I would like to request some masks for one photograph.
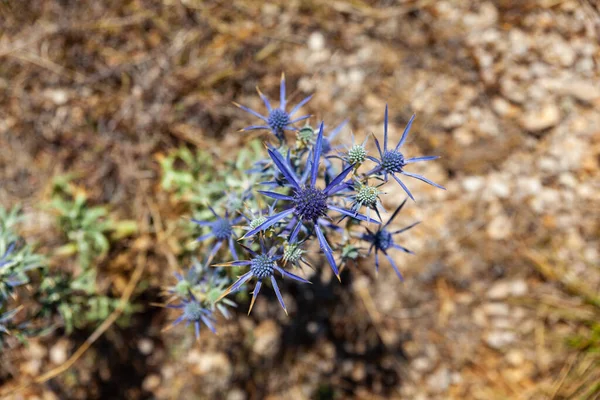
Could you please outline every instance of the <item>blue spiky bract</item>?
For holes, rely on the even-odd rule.
[[[396,231],[390,231],[389,226],[393,221],[405,205],[407,200],[405,199],[397,208],[385,224],[379,227],[377,231],[373,232],[369,230],[360,237],[371,246],[369,248],[369,253],[374,250],[375,252],[375,264],[377,271],[379,267],[379,253],[382,253],[388,260],[399,278],[403,280],[402,275],[392,258],[388,255],[388,250],[395,249],[411,254],[415,254],[413,252],[402,246],[395,243],[394,240],[394,236],[411,229],[419,223],[418,222]]]
[[[238,261],[230,263],[227,265],[244,266],[249,266],[250,270],[244,274],[223,293],[220,298],[222,298],[241,289],[244,284],[253,278],[257,279],[248,313],[249,315],[256,299],[265,280],[269,279],[272,285],[281,306],[287,314],[287,310],[274,275],[275,271],[279,272],[282,276],[287,277],[302,283],[310,283],[309,281],[289,272],[277,265],[277,261],[282,257],[274,255],[279,251],[275,246],[269,248],[261,237],[260,243],[262,252],[258,253],[247,247],[243,248],[252,256],[251,260],[243,261]]]
[[[195,336],[198,341],[200,337],[201,324],[205,325],[211,332],[216,333],[216,330],[214,324],[216,320],[211,310],[205,307],[191,292],[188,299],[182,299],[180,304],[167,306],[170,308],[180,309],[183,313],[171,324],[174,326],[182,322],[186,322],[186,325],[193,324],[195,329]]]
[[[386,183],[389,178],[387,177],[391,175],[413,201],[414,196],[398,175],[408,176],[422,181],[428,184],[439,188],[445,190],[444,187],[420,175],[405,171],[404,168],[407,164],[418,162],[434,160],[439,156],[427,156],[415,157],[406,159],[404,155],[399,150],[406,141],[415,117],[415,114],[411,117],[404,130],[400,140],[394,148],[388,148],[388,108],[386,104],[384,116],[384,136],[383,151],[377,139],[375,139],[380,158],[379,159],[369,156],[367,158],[376,163],[377,167],[369,172],[368,175],[382,174]]]
[[[243,131],[258,130],[269,130],[282,142],[284,138],[284,130],[294,131],[298,129],[293,125],[299,122],[308,119],[311,115],[305,115],[295,118],[293,117],[299,109],[307,103],[312,97],[312,95],[305,98],[301,101],[290,111],[286,111],[287,100],[286,97],[286,83],[285,76],[282,74],[280,86],[280,106],[274,109],[265,95],[257,88],[257,91],[268,112],[267,116],[261,114],[245,106],[235,103],[236,106],[258,118],[263,121],[263,125],[254,125],[244,128]]]

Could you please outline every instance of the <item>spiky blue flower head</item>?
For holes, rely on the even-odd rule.
[[[209,260],[212,259],[224,243],[227,242],[233,258],[237,260],[238,258],[235,246],[235,242],[236,236],[234,230],[234,225],[241,221],[241,217],[231,219],[227,210],[224,217],[218,215],[211,206],[207,206],[216,219],[213,221],[201,221],[196,219],[192,219],[193,222],[203,227],[208,227],[210,232],[197,238],[197,240],[201,242],[211,238],[216,239],[209,254]]]
[[[186,300],[190,298],[190,293],[194,295],[199,304],[213,312],[217,310],[226,318],[230,318],[228,307],[238,307],[235,303],[227,299],[217,302],[216,300],[222,292],[225,286],[229,283],[229,279],[221,274],[219,270],[212,268],[208,268],[208,265],[200,263],[197,259],[194,259],[192,264],[185,274],[175,273],[178,282],[173,286],[169,287],[167,291],[179,298]]]
[[[250,270],[255,277],[261,280],[268,277],[272,276],[275,270],[276,261],[272,257],[267,254],[259,254],[251,260]]]
[[[411,163],[434,160],[439,156],[425,156],[409,158],[407,159],[400,150],[401,147],[405,142],[415,117],[414,114],[410,119],[406,127],[398,144],[393,148],[388,148],[388,107],[386,104],[384,119],[384,138],[383,151],[376,137],[375,142],[379,153],[380,159],[369,156],[366,157],[374,162],[378,165],[366,174],[368,176],[376,174],[384,176],[386,183],[390,174],[400,185],[410,198],[414,201],[414,197],[404,183],[399,178],[397,174],[408,176],[422,181],[438,188],[445,190],[444,187],[420,175],[408,172],[404,170],[405,166]]]
[[[295,225],[288,241],[294,242],[302,226],[306,224],[313,227],[319,242],[321,249],[325,255],[335,275],[339,278],[339,272],[330,247],[320,226],[324,222],[323,218],[330,210],[355,219],[365,221],[369,220],[366,216],[336,205],[334,195],[348,187],[344,180],[355,166],[351,165],[330,181],[324,190],[317,186],[317,179],[322,151],[324,123],[320,123],[319,132],[312,153],[312,160],[307,162],[302,179],[299,179],[284,158],[275,149],[269,149],[268,152],[275,165],[284,176],[288,187],[294,191],[292,196],[269,191],[258,191],[263,194],[274,199],[288,202],[291,207],[272,216],[259,226],[245,234],[244,238],[249,237],[272,226],[290,215]],[[310,177],[308,184],[303,182]]]
[[[286,111],[286,86],[285,75],[282,73],[280,87],[280,104],[278,108],[273,108],[265,95],[264,95],[257,86],[257,91],[260,97],[263,101],[268,111],[268,115],[265,116],[247,107],[234,102],[234,105],[251,114],[263,120],[265,124],[261,125],[252,125],[241,130],[245,131],[261,129],[269,130],[281,141],[283,141],[285,130],[294,131],[298,129],[292,125],[298,122],[307,119],[311,115],[305,115],[297,118],[293,118],[294,114],[313,97],[312,95],[305,98],[299,103],[289,112]]]
[[[379,268],[379,252],[383,253],[390,263],[399,278],[403,281],[403,278],[396,264],[388,254],[388,249],[396,249],[410,254],[414,254],[413,252],[399,245],[394,242],[394,236],[410,229],[420,223],[418,222],[396,231],[390,231],[388,228],[389,224],[393,221],[406,203],[407,199],[405,199],[394,212],[387,222],[383,225],[379,227],[378,231],[373,232],[367,229],[367,233],[361,234],[361,239],[369,243],[369,256],[374,248],[375,252],[375,264],[377,272]]]
[[[202,323],[209,328],[213,333],[217,333],[213,325],[216,321],[211,310],[203,306],[203,304],[189,291],[189,298],[181,300],[181,303],[176,305],[168,305],[169,308],[180,309],[183,313],[171,324],[174,326],[184,321],[186,322],[186,327],[193,323],[195,328],[195,336],[198,341],[200,334],[200,327]]]
[[[248,313],[249,315],[259,293],[264,280],[270,279],[272,285],[281,306],[287,315],[287,311],[275,277],[275,272],[279,272],[283,277],[287,277],[303,283],[310,283],[309,281],[287,271],[279,266],[276,262],[283,257],[277,254],[277,248],[274,246],[268,249],[262,237],[260,241],[261,251],[262,252],[258,253],[247,247],[243,246],[244,248],[251,256],[251,260],[240,260],[222,264],[214,265],[223,267],[238,266],[247,266],[251,269],[244,274],[219,297],[221,299],[229,294],[237,291],[248,281],[253,277],[257,279]]]
[[[316,221],[317,219],[326,215],[328,210],[327,201],[327,195],[324,191],[312,186],[304,186],[295,192],[292,200],[295,207],[295,213],[301,220],[307,222],[312,221]]]

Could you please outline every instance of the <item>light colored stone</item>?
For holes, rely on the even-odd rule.
[[[63,105],[67,103],[69,99],[69,96],[67,91],[62,89],[49,89],[44,92],[44,93],[46,97],[50,100],[56,105]]]
[[[498,302],[495,302],[491,303],[487,303],[483,305],[483,309],[486,315],[491,316],[508,316],[509,314],[509,308],[507,304],[506,303]]]
[[[501,97],[495,97],[492,101],[492,107],[495,113],[500,116],[503,117],[509,114],[512,108],[511,104],[505,99]]]
[[[497,240],[501,240],[507,238],[511,234],[512,230],[512,223],[510,219],[505,214],[500,214],[493,218],[491,222],[488,224],[486,232],[491,239]]]
[[[231,390],[227,393],[227,395],[226,400],[246,400],[247,398],[246,393],[240,389],[239,388],[235,388]]]
[[[523,280],[516,280],[512,281],[501,281],[496,283],[489,289],[487,293],[487,297],[493,300],[499,300],[504,299],[510,296],[524,296],[527,292],[527,283]]]
[[[160,376],[155,374],[152,374],[147,376],[144,380],[142,384],[142,388],[146,391],[151,392],[155,390],[159,387],[161,383],[161,379]]]
[[[325,38],[322,33],[318,32],[314,32],[309,36],[308,41],[308,46],[310,50],[315,51],[319,51],[325,48]]]
[[[476,192],[482,189],[485,184],[485,180],[483,177],[479,176],[467,176],[469,177],[465,177],[462,181],[462,185],[464,189],[468,192]]]
[[[487,297],[494,300],[504,299],[508,297],[510,288],[509,283],[505,281],[495,283],[487,292]]]
[[[149,355],[153,351],[154,347],[154,343],[150,339],[146,338],[144,338],[138,341],[138,349],[141,353],[145,355]]]
[[[256,328],[254,332],[255,339],[252,348],[255,353],[262,357],[272,357],[279,351],[280,343],[281,328],[272,320],[267,320],[260,323]]]
[[[511,366],[515,367],[519,366],[524,362],[525,358],[525,357],[522,351],[517,349],[512,349],[507,353],[506,358],[506,359]]]
[[[421,357],[414,359],[411,364],[411,367],[420,372],[426,372],[430,371],[433,367],[433,361],[426,357]]]
[[[507,181],[497,178],[491,180],[488,184],[489,189],[492,194],[499,198],[507,198],[511,192],[509,184]]]
[[[600,85],[591,83],[593,82],[582,80],[576,80],[574,81],[568,81],[563,84],[559,89],[562,93],[569,95],[582,102],[588,103],[592,103],[595,101],[600,99]]]
[[[196,350],[191,350],[187,357],[187,362],[192,365],[191,372],[196,375],[204,376],[211,380],[218,386],[227,382],[232,371],[232,366],[226,354],[221,352],[200,352]]]
[[[486,336],[485,340],[486,344],[492,348],[497,349],[501,349],[515,342],[516,340],[516,335],[514,332],[506,331],[492,331]]]
[[[531,177],[521,176],[517,178],[516,184],[517,188],[515,195],[520,196],[526,196],[533,195],[537,193],[541,190],[542,186],[541,182],[539,177]]]
[[[449,387],[451,382],[451,376],[448,368],[444,367],[439,367],[432,375],[428,377],[427,381],[427,385],[430,391],[434,393],[442,393],[446,391]]]
[[[528,288],[527,283],[523,280],[517,280],[510,282],[510,291],[511,295],[516,297],[523,296],[527,294]]]
[[[539,108],[528,112],[524,114],[520,121],[521,127],[530,132],[538,132],[553,127],[559,123],[561,116],[560,111],[557,105],[553,103],[550,103],[543,105]]]
[[[68,352],[69,342],[66,340],[59,340],[56,344],[51,347],[49,354],[50,361],[55,364],[59,365],[63,363],[67,360],[68,356]]]
[[[453,113],[451,114],[450,114],[441,121],[441,126],[445,129],[453,129],[462,125],[465,123],[466,119],[464,115],[459,113]]]

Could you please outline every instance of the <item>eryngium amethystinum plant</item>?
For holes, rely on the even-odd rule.
[[[306,122],[310,115],[295,116],[312,97],[306,97],[288,112],[287,107],[285,75],[281,77],[279,108],[275,108],[257,87],[258,93],[268,112],[266,116],[238,103],[233,104],[264,122],[259,125],[252,125],[240,131],[265,130],[276,140],[266,143],[267,157],[257,159],[252,167],[243,171],[230,169],[225,174],[240,177],[222,197],[221,201],[214,199],[203,207],[210,212],[207,219],[192,218],[191,222],[200,226],[196,238],[200,243],[197,249],[210,266],[195,263],[186,275],[177,274],[177,283],[168,289],[170,307],[180,310],[174,325],[184,322],[194,326],[197,339],[203,326],[215,332],[216,310],[228,317],[230,308],[238,302],[250,299],[249,314],[263,286],[271,286],[283,310],[288,312],[280,290],[281,283],[286,280],[298,284],[310,283],[309,279],[296,274],[305,266],[311,267],[305,273],[324,264],[309,259],[310,250],[319,248],[333,274],[341,281],[340,271],[347,266],[354,266],[358,258],[375,256],[375,270],[379,270],[380,253],[385,256],[400,279],[400,270],[387,251],[393,249],[413,254],[398,242],[396,235],[413,228],[417,223],[401,229],[392,229],[391,224],[406,203],[406,198],[384,223],[382,219],[385,189],[390,176],[399,183],[409,197],[415,199],[399,176],[408,176],[442,189],[440,185],[405,169],[411,163],[433,160],[438,156],[405,157],[401,150],[414,120],[414,115],[409,121],[397,145],[388,147],[388,107],[384,110],[383,146],[374,138],[378,156],[369,155],[367,135],[357,144],[353,135],[344,135],[345,121],[329,130],[323,121],[315,128]],[[227,207],[231,202],[243,205],[243,209]],[[207,170],[206,175],[218,176],[216,172]],[[196,204],[189,209],[197,213]]]

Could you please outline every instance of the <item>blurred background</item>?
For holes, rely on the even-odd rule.
[[[316,1],[184,0],[142,1],[4,0],[0,2],[0,203],[5,209],[21,203],[26,218],[19,233],[49,257],[50,269],[63,273],[87,260],[72,247],[60,224],[61,209],[76,207],[78,197],[120,223],[111,227],[108,248],[100,248],[95,260],[98,290],[112,302],[127,294],[130,304],[117,321],[111,320],[75,364],[46,380],[43,374],[63,364],[112,313],[101,314],[70,328],[64,324],[23,344],[11,342],[0,354],[0,393],[15,399],[505,399],[600,399],[600,7],[592,0],[513,0],[475,1],[388,0]],[[164,302],[161,289],[176,282],[173,273],[182,268],[180,225],[190,214],[165,182],[166,165],[187,151],[208,155],[214,168],[235,160],[237,149],[248,150],[252,141],[269,135],[236,132],[257,121],[232,105],[232,100],[262,111],[254,86],[276,100],[281,72],[285,73],[292,102],[314,92],[315,96],[304,109],[333,127],[348,117],[350,123],[338,140],[348,143],[350,130],[360,139],[371,133],[381,136],[385,103],[389,104],[391,142],[397,142],[410,115],[417,114],[406,149],[410,155],[440,154],[438,161],[417,166],[416,171],[447,187],[445,192],[415,181],[410,184],[418,202],[408,203],[396,223],[399,227],[423,221],[401,240],[418,255],[394,254],[406,280],[402,284],[385,262],[376,276],[372,259],[346,271],[342,284],[321,275],[309,289],[287,284],[284,290],[291,317],[285,317],[271,291],[258,300],[250,317],[243,303],[230,321],[219,320],[219,336],[205,330],[197,343],[191,330],[181,326],[162,332],[177,315],[152,304]],[[386,185],[385,207],[394,208],[406,197],[398,185]],[[27,305],[27,292],[18,299]]]

